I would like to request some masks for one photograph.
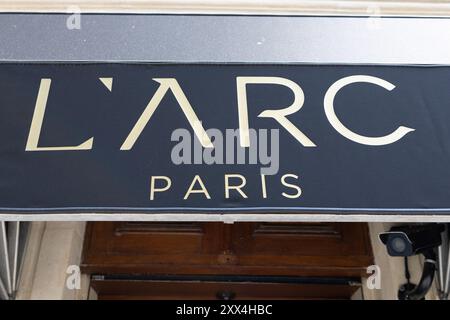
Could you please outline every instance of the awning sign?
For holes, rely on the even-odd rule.
[[[355,65],[181,64],[71,63],[6,63],[0,65],[0,211],[5,212],[140,212],[148,214],[166,212],[319,212],[330,213],[367,212],[388,213],[392,212],[446,214],[450,213],[450,67]]]

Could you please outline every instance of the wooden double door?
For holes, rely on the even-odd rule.
[[[217,299],[245,299],[350,298],[368,265],[372,264],[372,255],[367,225],[360,223],[245,223],[225,224],[221,223],[155,222],[93,222],[88,224],[83,255],[83,271],[92,275],[91,285],[101,299]]]

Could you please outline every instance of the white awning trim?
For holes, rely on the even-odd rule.
[[[308,15],[320,14],[325,15],[364,15],[368,14],[390,16],[406,15],[423,16],[450,16],[450,2],[443,0],[406,0],[402,1],[396,0],[384,1],[362,0],[163,0],[39,0],[0,0],[0,12],[57,12],[64,13],[76,6],[83,12],[108,13],[185,13],[206,14],[266,14],[289,15],[297,14]]]

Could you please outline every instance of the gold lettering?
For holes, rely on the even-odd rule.
[[[296,193],[294,194],[288,194],[284,192],[283,191],[282,195],[287,198],[294,199],[300,197],[302,193],[302,191],[300,187],[296,185],[289,183],[286,182],[286,178],[293,178],[297,180],[298,180],[298,176],[293,174],[286,174],[282,176],[281,181],[283,185],[292,189],[296,190]]]
[[[176,79],[172,78],[155,78],[154,81],[160,83],[160,85],[143,112],[133,128],[121,146],[120,150],[130,150],[134,145],[136,141],[149,121],[169,89],[171,90],[190,124],[203,147],[208,148],[213,148],[213,145],[202,125]]]
[[[202,180],[199,175],[196,175],[192,181],[191,185],[190,186],[183,199],[185,200],[189,197],[191,193],[203,193],[207,199],[211,199],[211,198]],[[202,189],[193,189],[196,183],[197,182],[198,182],[201,188]]]
[[[225,177],[225,198],[228,199],[229,197],[229,190],[234,190],[238,191],[243,198],[248,198],[247,195],[240,189],[243,188],[246,184],[246,178],[243,176],[239,174],[226,174]],[[236,186],[231,186],[229,183],[229,179],[232,178],[238,178],[242,181],[241,182],[240,184]]]
[[[88,150],[92,149],[93,143],[94,138],[92,137],[78,146],[71,146],[49,147],[39,147],[38,145],[43,122],[49,93],[51,84],[51,79],[41,79],[40,85],[36,102],[34,112],[26,145],[25,151],[61,151],[84,150]]]
[[[151,177],[150,194],[150,200],[154,200],[155,193],[158,192],[163,192],[168,190],[171,186],[171,180],[169,177],[165,176],[153,176]],[[166,181],[166,185],[165,186],[161,188],[155,188],[156,180],[162,180]]]

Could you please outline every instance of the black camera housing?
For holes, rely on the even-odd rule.
[[[422,253],[430,249],[432,249],[441,245],[441,232],[444,231],[444,226],[440,224],[421,224],[416,225],[412,225],[393,227],[387,232],[379,234],[380,240],[386,245],[389,256],[410,256]]]

